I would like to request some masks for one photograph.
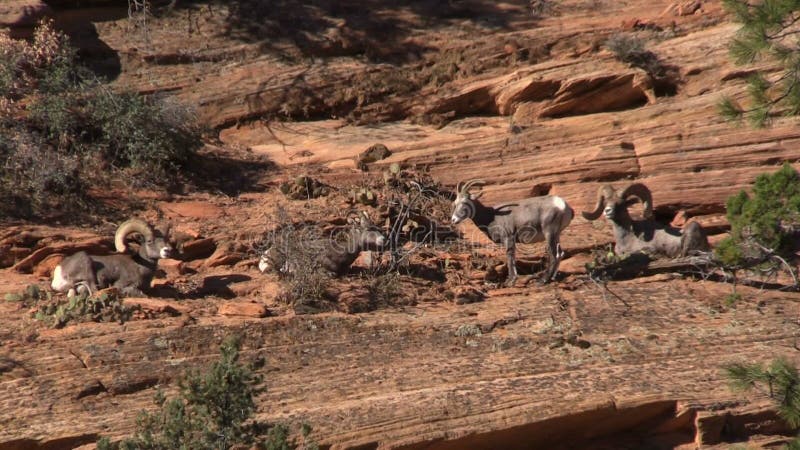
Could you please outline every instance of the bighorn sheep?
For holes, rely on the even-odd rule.
[[[633,183],[619,191],[607,184],[599,187],[595,211],[582,213],[587,220],[596,220],[602,212],[613,224],[615,243],[615,254],[620,255],[628,255],[638,252],[663,255],[669,257],[685,256],[709,250],[709,244],[704,229],[696,222],[689,222],[682,234],[680,229],[665,225],[653,220],[653,203],[651,191],[643,184]],[[628,205],[635,203],[636,199],[642,202],[644,207],[644,220],[633,220],[628,212]]]
[[[360,217],[348,219],[351,226],[349,230],[343,234],[342,239],[315,239],[308,241],[297,242],[297,236],[285,236],[262,253],[258,266],[260,272],[275,271],[282,273],[290,273],[301,268],[295,266],[289,253],[296,250],[293,246],[304,246],[306,251],[316,251],[319,256],[318,262],[323,270],[334,276],[340,276],[345,274],[361,252],[366,250],[379,251],[389,242],[382,230],[372,223],[367,214],[362,211]]]
[[[469,180],[463,186],[457,185],[457,196],[453,204],[452,223],[457,224],[469,217],[492,241],[505,245],[508,267],[507,285],[512,285],[517,278],[515,255],[516,243],[532,243],[546,241],[549,264],[541,280],[546,283],[552,280],[556,275],[560,261],[563,255],[559,242],[561,232],[568,226],[574,215],[572,208],[560,197],[548,195],[528,198],[495,207],[485,206],[478,200],[482,193],[472,194],[469,191],[472,186],[484,183],[479,180]]]
[[[156,230],[140,219],[131,219],[121,224],[116,231],[114,241],[118,254],[100,256],[90,255],[83,251],[64,258],[55,268],[51,287],[58,292],[68,292],[69,297],[74,296],[76,292],[88,291],[90,295],[100,289],[114,286],[125,296],[144,296],[143,291],[148,289],[159,259],[170,257],[173,248],[167,242],[166,234]],[[142,238],[138,253],[125,255],[126,247],[125,238],[132,233],[140,234]]]

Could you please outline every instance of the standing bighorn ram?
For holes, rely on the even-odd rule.
[[[709,250],[709,244],[704,229],[696,222],[689,222],[683,232],[677,228],[662,224],[653,220],[653,203],[651,191],[643,184],[634,183],[619,191],[607,184],[599,187],[595,211],[582,213],[587,220],[596,220],[602,213],[612,222],[615,240],[615,254],[620,255],[627,255],[638,252],[663,255],[669,257],[685,256]],[[628,206],[635,203],[637,199],[644,204],[644,220],[633,220],[628,212]]]
[[[469,180],[462,187],[460,183],[457,187],[457,196],[453,204],[452,223],[457,224],[470,217],[477,227],[493,241],[504,245],[506,249],[508,268],[507,285],[513,285],[518,276],[515,261],[516,242],[527,244],[545,241],[549,260],[549,265],[540,281],[547,283],[555,277],[560,261],[563,256],[559,242],[561,232],[568,226],[574,215],[572,208],[560,197],[551,195],[528,198],[494,207],[484,205],[478,200],[482,193],[474,194],[469,193],[471,186],[484,183],[479,180]]]
[[[173,248],[168,244],[166,234],[156,230],[140,219],[131,219],[121,224],[116,231],[114,241],[118,254],[100,256],[90,255],[83,251],[64,258],[54,269],[51,287],[57,292],[67,292],[70,297],[81,291],[91,294],[102,288],[114,287],[127,296],[143,296],[143,291],[148,289],[159,259],[170,257]],[[128,235],[136,233],[142,237],[138,253],[126,254],[126,239]]]

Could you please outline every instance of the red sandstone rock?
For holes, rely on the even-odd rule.
[[[159,261],[159,267],[164,270],[168,278],[174,278],[187,273],[187,269],[185,263],[182,261],[174,259],[164,259]]]
[[[10,32],[12,37],[28,37],[32,35],[34,27],[39,20],[52,14],[52,10],[48,6],[46,2],[39,0],[4,0],[0,5],[0,27],[6,27]]]
[[[180,257],[185,260],[192,260],[200,258],[205,258],[213,254],[216,249],[216,244],[213,238],[204,238],[200,239],[196,239],[185,242],[179,247],[180,251]]]
[[[125,305],[136,305],[146,310],[159,313],[178,314],[186,314],[192,311],[191,307],[180,303],[176,301],[152,298],[134,297],[127,297],[122,300]]]
[[[225,245],[217,248],[212,255],[207,258],[203,264],[206,267],[229,266],[241,261],[246,256],[240,252],[232,250],[230,245]]]
[[[163,202],[159,204],[160,208],[164,211],[167,216],[172,219],[181,218],[208,219],[219,219],[225,216],[223,209],[215,205],[208,202],[198,201],[185,201],[183,202],[175,202],[169,203]]]
[[[51,254],[43,259],[41,262],[36,265],[32,273],[37,277],[50,278],[54,269],[58,265],[65,255],[59,254]]]
[[[268,311],[264,305],[259,303],[243,302],[237,302],[226,302],[221,304],[218,309],[218,314],[226,316],[240,316],[258,318],[266,317],[268,315]]]

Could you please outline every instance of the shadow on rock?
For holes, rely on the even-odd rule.
[[[208,296],[215,296],[228,299],[236,297],[236,293],[230,288],[230,285],[248,281],[252,279],[250,276],[238,274],[231,274],[229,275],[223,275],[209,276],[203,279],[202,285],[196,289],[184,295],[184,297],[193,298],[198,298]]]
[[[186,169],[190,174],[189,178],[197,189],[214,193],[223,193],[229,196],[235,196],[245,192],[257,192],[264,191],[267,187],[263,182],[265,175],[276,170],[276,164],[262,156],[252,155],[233,155],[220,148],[212,152],[204,152],[197,155],[192,161],[188,163]]]

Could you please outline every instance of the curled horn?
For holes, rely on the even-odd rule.
[[[130,219],[119,226],[115,234],[114,242],[117,252],[124,253],[126,249],[125,242],[125,238],[132,233],[137,232],[143,235],[146,240],[153,239],[153,230],[147,223],[140,219]]]
[[[477,179],[473,179],[466,182],[460,190],[458,191],[460,195],[465,195],[469,194],[469,191],[472,186],[478,184],[476,185],[481,185],[486,184],[484,180]]]
[[[597,196],[597,202],[594,211],[590,212],[584,211],[582,213],[583,217],[589,220],[596,220],[600,215],[607,201],[615,196],[616,192],[614,188],[609,184],[605,184],[598,189]]]
[[[644,184],[638,183],[634,183],[625,188],[620,195],[621,199],[625,199],[630,196],[636,197],[643,203],[644,209],[644,217],[648,219],[652,218],[653,214],[653,204],[652,195],[649,189]]]

